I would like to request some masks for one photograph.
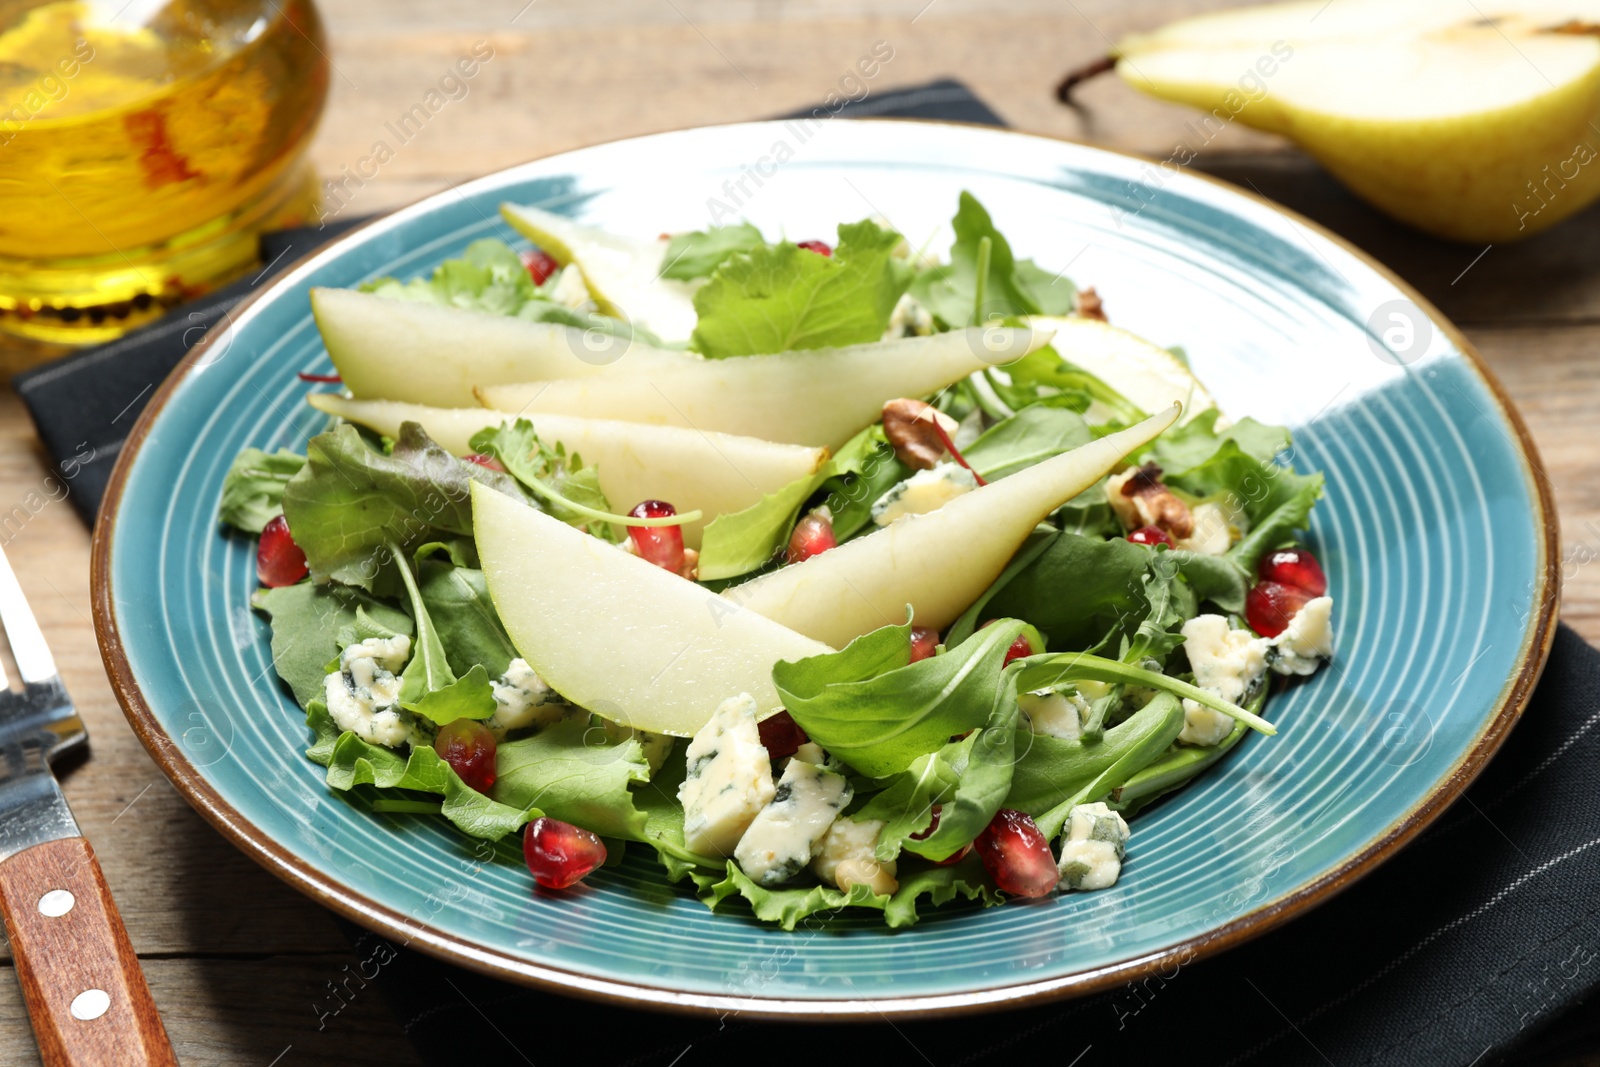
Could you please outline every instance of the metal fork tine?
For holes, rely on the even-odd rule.
[[[13,655],[24,683],[36,683],[51,680],[57,676],[56,665],[13,571],[2,549],[0,549],[0,614]],[[0,682],[4,679],[3,668],[0,668]]]

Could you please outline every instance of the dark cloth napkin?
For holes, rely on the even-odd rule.
[[[647,1014],[531,991],[452,967],[347,925],[359,959],[386,959],[376,980],[424,1061],[431,1065],[543,1063],[579,1055],[588,1066],[646,1067],[742,1060],[771,1064],[925,1062],[943,1067],[985,1063],[1052,1063],[1065,1067],[1181,1061],[1195,1065],[1488,1065],[1551,1063],[1600,1046],[1600,1015],[1586,1005],[1600,985],[1600,717],[1600,654],[1563,626],[1536,694],[1521,723],[1477,783],[1424,835],[1366,879],[1307,916],[1238,949],[1091,997],[940,1021],[830,1025]],[[85,518],[91,521],[117,452],[148,395],[200,335],[273,272],[359,220],[321,229],[289,231],[262,239],[266,269],[123,339],[21,374],[13,380]],[[848,103],[838,114],[926,117],[1004,124],[960,83],[944,80]]]

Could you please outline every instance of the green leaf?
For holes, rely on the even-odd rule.
[[[701,580],[716,580],[744,575],[768,563],[788,541],[803,504],[819,491],[832,485],[843,488],[850,484],[850,477],[863,471],[869,462],[882,463],[881,450],[887,450],[892,461],[893,453],[882,437],[881,426],[875,425],[860,432],[809,476],[795,480],[742,511],[720,515],[704,528],[698,567]],[[838,514],[835,515],[835,536],[842,540],[849,534],[840,534]]]
[[[883,334],[895,304],[909,283],[908,270],[891,255],[901,236],[865,221],[838,227],[839,241],[831,258],[785,243],[772,246],[763,245],[727,259],[693,298],[698,317],[691,347],[712,359],[855,344],[878,340]]]
[[[284,449],[271,454],[255,448],[246,448],[236,456],[225,477],[219,508],[219,521],[247,532],[259,534],[268,522],[282,512],[281,502],[284,486],[306,463],[305,457]]]
[[[1064,360],[1052,346],[1046,345],[1004,367],[1008,381],[1001,381],[991,372],[987,376],[995,392],[1011,408],[1019,411],[1033,405],[1059,407],[1082,414],[1101,432],[1143,420],[1146,413],[1096,376]]]
[[[1180,679],[1088,653],[1068,652],[1032,656],[1025,659],[1017,678],[1018,691],[1033,692],[1071,682],[1087,680],[1145,688],[1187,699],[1245,723],[1263,734],[1276,735],[1276,728],[1256,714],[1222,699],[1209,690],[1202,689]]]
[[[909,625],[880,628],[853,641],[844,650],[775,665],[772,677],[789,713],[814,741],[843,762],[870,777],[885,777],[908,769],[918,757],[943,747],[951,737],[982,726],[992,713],[1006,651],[1026,625],[1013,620],[1001,620],[947,653],[909,664]]]
[[[1178,566],[1167,547],[1158,546],[1149,551],[1145,573],[1140,578],[1142,596],[1147,606],[1147,611],[1136,627],[1121,657],[1123,662],[1138,666],[1150,660],[1164,664],[1168,654],[1184,642],[1179,628],[1197,613],[1196,595],[1179,579]]]
[[[469,244],[461,257],[443,261],[427,280],[419,278],[404,282],[387,277],[363,284],[360,288],[386,298],[444,305],[502,315],[516,315],[527,302],[538,300],[537,291],[517,252],[503,242],[493,239],[480,239]]]
[[[483,665],[492,679],[504,674],[512,658],[518,654],[495,611],[482,570],[424,559],[417,565],[419,590],[451,669],[459,678],[476,665]]]
[[[1105,541],[1062,532],[1026,566],[1014,572],[1006,584],[994,591],[984,610],[986,617],[1020,618],[1040,629],[1052,650],[1084,650],[1099,645],[1109,631],[1128,635],[1151,610],[1144,597],[1144,579],[1152,554],[1150,549],[1119,538]]]
[[[901,873],[899,889],[890,896],[874,896],[868,886],[855,884],[847,894],[828,886],[763,888],[748,878],[731,861],[722,877],[695,875],[701,900],[716,911],[729,899],[736,896],[748,902],[758,919],[777,924],[790,932],[805,921],[808,929],[819,928],[829,917],[847,907],[880,909],[889,928],[911,927],[918,919],[918,900],[924,898],[937,907],[958,898],[981,901],[986,906],[1002,904],[1004,897],[990,884],[977,857],[971,856],[949,867],[928,867]]]
[[[371,447],[352,424],[342,424],[310,440],[306,466],[286,484],[282,498],[286,518],[316,580],[330,579],[371,590],[377,589],[390,542],[405,550],[446,535],[471,537],[470,483],[475,480],[522,500],[524,496],[509,476],[458,459],[430,439],[417,423],[404,423],[390,455]]]
[[[912,286],[913,296],[949,329],[984,324],[998,317],[1067,313],[1076,306],[1076,288],[1067,278],[1042,270],[1030,261],[1017,261],[1007,241],[994,225],[988,213],[971,193],[962,191],[952,225],[956,239],[950,250],[949,263],[919,272]]]
[[[932,860],[943,860],[965,848],[989,825],[1011,788],[1019,713],[1014,672],[1007,672],[994,697],[986,724],[933,753],[920,757],[853,816],[859,819],[882,819],[886,824],[879,837],[877,855],[880,860],[893,859],[903,848]],[[920,841],[911,837],[927,830],[935,804],[941,807],[938,828]]]
[[[996,480],[1088,443],[1093,438],[1089,428],[1077,414],[1065,409],[1034,405],[996,423],[964,450],[964,457],[987,480]]]
[[[1105,793],[1132,778],[1139,770],[1157,760],[1183,729],[1182,706],[1171,696],[1160,695],[1117,726],[1105,731],[1099,741],[1081,738],[1070,741],[1043,734],[1020,733],[1017,745],[1017,760],[1004,806],[1039,818],[1079,794],[1115,766],[1140,764],[1115,784],[1106,786]],[[1092,802],[1100,796],[1090,796],[1083,802]]]
[[[323,695],[327,663],[337,657],[347,641],[341,636],[355,630],[363,616],[390,632],[412,634],[413,624],[409,616],[359,590],[337,584],[323,585],[306,582],[296,585],[258,590],[252,597],[252,606],[269,616],[272,631],[271,650],[273,665],[302,708]]]
[[[630,785],[649,781],[650,771],[637,739],[612,744],[603,728],[591,725],[586,715],[570,715],[528,738],[498,746],[497,777],[492,794],[497,801],[517,809],[537,808],[547,815],[588,829],[600,835],[657,843],[644,836],[649,825],[646,812],[637,808]]]
[[[683,828],[685,812],[678,798],[678,790],[686,776],[685,744],[676,744],[661,768],[633,792],[633,804],[645,815],[640,840],[656,848],[673,881],[679,880],[695,867],[722,870],[725,862],[722,858],[699,855],[689,850],[684,842]]]
[[[659,275],[665,278],[688,280],[710,276],[721,264],[735,254],[749,252],[766,244],[759,229],[747,222],[732,225],[711,227],[707,230],[677,234],[671,237],[663,258],[664,265]]]
[[[396,551],[396,562],[411,603],[416,632],[411,648],[411,657],[401,675],[398,702],[400,706],[441,726],[460,718],[485,719],[494,713],[496,704],[491,683],[483,664],[474,665],[460,680],[454,674],[408,561]]]
[[[468,835],[494,841],[520,828],[526,821],[539,815],[540,811],[502,804],[470,788],[428,745],[413,746],[406,755],[366,742],[351,732],[339,733],[320,701],[314,701],[308,709],[307,721],[316,739],[306,755],[327,767],[326,784],[345,793],[367,784],[385,790],[413,790],[443,796],[441,812]]]

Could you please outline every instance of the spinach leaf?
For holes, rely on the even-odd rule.
[[[221,522],[247,532],[259,534],[268,522],[282,512],[281,502],[284,486],[305,464],[306,458],[283,448],[272,454],[256,448],[246,448],[236,456],[225,477],[219,508],[219,518]]]
[[[1018,755],[1004,806],[1027,813],[1037,819],[1057,809],[1106,775],[1113,767],[1139,764],[1119,781],[1104,788],[1109,792],[1161,757],[1184,727],[1181,703],[1163,693],[1120,724],[1104,732],[1099,742],[1085,739],[1066,740],[1042,734],[1020,733],[1017,744]],[[1099,798],[1098,794],[1081,802],[1092,802]]]
[[[839,242],[830,258],[788,243],[755,247],[724,262],[693,298],[698,317],[691,346],[710,359],[864,343],[881,338],[897,300],[909,283],[909,269],[892,255],[901,235],[865,221],[838,226]]]
[[[400,676],[399,705],[441,726],[460,718],[480,720],[490,717],[497,708],[492,686],[483,664],[474,664],[459,680],[454,674],[408,561],[394,548],[397,565],[411,602],[416,633],[411,645],[411,656]]]
[[[987,827],[1011,789],[1019,713],[1014,672],[1007,672],[997,692],[986,724],[966,736],[914,761],[909,769],[896,777],[854,816],[860,819],[882,819],[886,824],[880,834],[877,855],[880,860],[894,859],[903,848],[932,860],[944,860],[968,845]],[[927,831],[934,806],[940,807],[938,826],[919,841],[912,836]]]
[[[399,592],[393,584],[384,584],[383,567],[391,541],[405,551],[445,535],[471,536],[470,483],[475,480],[522,500],[523,494],[509,476],[456,458],[428,437],[418,423],[404,423],[390,455],[370,446],[352,424],[341,424],[309,441],[306,466],[285,485],[282,499],[285,516],[316,580],[331,579],[377,592]]]
[[[1050,649],[1079,650],[1097,646],[1109,632],[1130,633],[1151,610],[1144,594],[1144,580],[1152,555],[1149,548],[1120,539],[1103,540],[1062,533],[990,598],[984,610],[987,617],[1011,617],[1025,620],[1042,631]]]
[[[1060,274],[1051,274],[1027,260],[1017,261],[1005,237],[996,229],[988,213],[971,193],[962,191],[952,225],[956,239],[949,252],[950,263],[920,271],[912,285],[913,296],[949,329],[985,324],[995,317],[1068,313],[1076,306],[1076,287]]]
[[[676,234],[669,240],[660,274],[664,278],[687,280],[710,276],[720,265],[737,253],[748,253],[766,244],[759,229],[746,221],[732,225],[711,227],[703,231]]]
[[[273,665],[302,708],[323,695],[327,663],[337,657],[362,615],[393,633],[413,633],[412,620],[404,613],[357,589],[341,585],[304,582],[290,586],[260,589],[252,596],[252,606],[269,617],[272,631],[271,648]]]
[[[812,739],[849,766],[873,778],[904,772],[920,756],[943,747],[950,737],[982,726],[992,714],[1006,651],[1026,624],[1005,618],[982,630],[956,648],[916,663],[909,663],[909,625],[885,627],[856,639],[842,651],[774,665],[773,680],[790,714]]]
[[[612,744],[601,727],[591,726],[586,716],[579,714],[567,717],[525,739],[500,745],[497,754],[497,777],[493,790],[494,799],[519,810],[537,808],[547,815],[581,826],[603,836],[646,841],[647,814],[636,807],[630,785],[648,781],[651,771],[637,739]]]
[[[459,677],[481,664],[493,679],[504,674],[511,659],[519,655],[496,614],[482,570],[433,559],[421,559],[418,564],[418,585],[421,598],[444,650],[449,668]]]
[[[1077,414],[1065,409],[1034,405],[998,422],[964,449],[964,457],[987,480],[996,480],[1088,443],[1093,438],[1089,428]]]

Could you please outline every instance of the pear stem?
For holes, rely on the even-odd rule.
[[[1079,84],[1114,69],[1118,59],[1113,55],[1105,55],[1091,62],[1069,71],[1059,84],[1056,91],[1057,99],[1064,104],[1072,104],[1071,96],[1073,89]]]

